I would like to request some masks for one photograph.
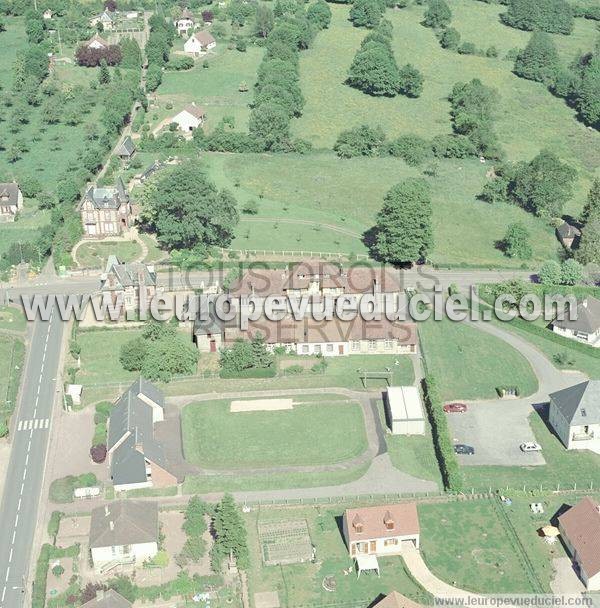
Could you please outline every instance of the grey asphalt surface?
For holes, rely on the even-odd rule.
[[[0,512],[0,608],[18,608],[31,605],[31,589],[26,582],[28,575],[35,532],[38,524],[37,516],[42,488],[47,448],[51,427],[62,338],[65,325],[53,314],[49,322],[37,321],[33,328],[21,390],[20,404],[12,422],[12,449]]]

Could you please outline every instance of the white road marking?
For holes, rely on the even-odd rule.
[[[41,419],[37,418],[26,420],[20,420],[17,427],[17,431],[29,431],[49,429],[50,418]],[[31,442],[29,442],[28,451],[30,450]]]
[[[11,547],[9,555],[8,562],[10,563],[12,562],[13,552],[13,548]]]

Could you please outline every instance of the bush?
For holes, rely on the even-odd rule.
[[[64,574],[64,570],[65,571],[63,566],[59,564],[57,564],[52,568],[52,572],[54,576],[58,578]]]
[[[243,205],[242,209],[242,213],[250,215],[256,215],[258,212],[258,203],[254,200],[249,200]]]
[[[179,71],[192,69],[194,66],[194,62],[193,58],[185,56],[172,56],[169,60],[165,67],[168,71],[169,70]]]
[[[385,151],[392,156],[401,158],[410,166],[417,166],[423,163],[431,153],[431,144],[426,140],[416,135],[403,135],[385,145]]]
[[[445,488],[453,492],[459,492],[462,488],[462,478],[451,438],[446,416],[443,410],[443,404],[436,381],[429,373],[422,381],[425,403],[431,428],[436,455]]]
[[[105,444],[101,444],[95,445],[90,449],[90,454],[92,459],[94,463],[98,464],[102,463],[106,460],[107,452],[107,448]]]
[[[285,375],[298,375],[303,373],[304,371],[304,367],[300,365],[296,364],[288,367],[283,370]]]
[[[377,156],[385,140],[385,136],[381,128],[372,128],[367,125],[363,125],[342,132],[338,137],[333,149],[341,158],[349,158],[359,156]]]
[[[56,538],[59,532],[60,527],[60,523],[63,517],[64,517],[64,513],[57,511],[53,511],[49,520],[48,525],[47,531],[49,536],[53,539],[53,544],[57,543],[56,542]]]
[[[221,369],[218,377],[225,379],[242,378],[268,378],[275,377],[277,373],[275,368],[251,368],[237,371],[232,371]]]
[[[462,42],[457,49],[458,54],[472,55],[476,54],[477,50],[475,44],[471,42]]]
[[[72,502],[74,497],[73,493],[76,488],[83,487],[91,487],[99,483],[94,473],[88,473],[77,476],[69,476],[57,479],[51,483],[49,493],[50,500],[55,503],[63,504]]]

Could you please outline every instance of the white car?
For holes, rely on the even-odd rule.
[[[520,445],[520,449],[524,452],[528,452],[541,451],[542,449],[541,445],[537,443],[533,442],[525,442]]]

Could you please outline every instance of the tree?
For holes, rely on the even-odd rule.
[[[592,215],[583,228],[576,254],[577,260],[583,264],[600,264],[600,217],[596,215]]]
[[[452,17],[452,13],[447,3],[443,0],[429,0],[427,10],[425,11],[423,25],[433,28],[439,28],[447,26],[451,21]]]
[[[111,79],[106,60],[102,58],[100,65],[100,70],[99,74],[98,79],[100,85],[105,85],[109,83]]]
[[[212,245],[227,246],[231,241],[238,221],[237,202],[227,190],[218,191],[213,184],[209,182],[197,163],[187,162],[179,165],[157,182],[157,189],[148,196],[144,216],[145,220],[156,231],[159,243],[167,249],[192,249],[198,245],[207,246]]]
[[[263,38],[266,38],[273,28],[274,26],[274,17],[272,9],[267,5],[263,4],[259,4],[256,9],[255,18],[255,32]]]
[[[240,372],[250,369],[264,369],[272,367],[274,360],[273,355],[267,350],[264,338],[259,332],[252,337],[251,341],[240,339],[236,340],[231,347],[226,348],[221,351],[220,364],[222,370],[229,372]]]
[[[415,135],[403,135],[392,141],[385,147],[385,151],[392,156],[401,158],[410,166],[417,166],[423,163],[431,154],[431,144],[427,140]]]
[[[530,242],[530,233],[521,222],[516,222],[508,226],[506,233],[502,242],[502,247],[505,254],[509,257],[517,258],[525,260],[532,258],[532,248]]]
[[[142,65],[142,56],[140,47],[137,41],[134,38],[124,37],[119,42],[122,57],[120,65],[124,68],[137,69]]]
[[[151,64],[148,68],[146,74],[146,90],[150,92],[154,91],[158,88],[162,81],[162,68],[157,64]]]
[[[595,128],[600,129],[600,50],[593,55],[583,72],[580,85],[577,87],[575,105],[582,120],[587,124]]]
[[[573,31],[574,20],[570,5],[564,0],[509,0],[507,12],[502,15],[502,20],[508,25],[515,28],[529,31],[538,30],[553,33],[569,34]]]
[[[244,569],[249,568],[249,553],[247,543],[247,534],[242,517],[233,498],[229,493],[225,495],[215,509],[214,525],[215,541],[211,556],[214,571],[220,570],[223,559],[231,556],[235,559],[239,568]]]
[[[328,4],[325,0],[317,0],[308,6],[306,13],[307,19],[316,27],[321,30],[329,27],[332,15],[331,10]]]
[[[521,163],[517,166],[514,177],[509,187],[510,196],[519,203],[522,207],[538,216],[548,218],[560,216],[565,203],[571,198],[573,186],[576,175],[575,170],[569,166],[560,162],[558,158],[551,152],[543,150],[530,163]]]
[[[196,372],[198,359],[198,350],[193,344],[181,336],[175,335],[163,338],[150,343],[141,371],[143,376],[151,380],[159,380],[168,383],[174,375],[191,375]]]
[[[571,258],[564,261],[561,266],[561,283],[564,285],[574,285],[583,281],[583,266],[576,260]]]
[[[390,50],[381,44],[370,42],[357,52],[349,69],[347,84],[373,96],[393,96],[397,95],[400,74],[396,62]]]
[[[249,124],[249,131],[252,136],[263,143],[265,150],[269,150],[275,146],[283,143],[289,140],[290,136],[289,129],[289,116],[286,110],[280,105],[274,101],[269,101],[254,108],[250,115]]]
[[[398,92],[409,97],[418,98],[423,90],[423,77],[419,70],[410,64],[407,64],[399,70]]]
[[[141,370],[148,351],[148,345],[147,340],[140,336],[129,341],[123,344],[121,347],[119,360],[124,369],[130,371],[137,371]]]
[[[429,187],[426,181],[420,178],[409,178],[395,186],[385,195],[384,204],[377,217],[373,250],[377,257],[383,261],[395,264],[418,261],[426,258],[428,253],[433,247],[432,210]]]
[[[588,193],[586,201],[584,205],[580,219],[583,224],[587,223],[591,218],[600,219],[600,178],[595,178]]]
[[[554,81],[559,70],[560,66],[559,56],[554,43],[551,37],[547,33],[536,31],[532,35],[526,47],[517,56],[514,66],[514,73],[524,78],[548,84]]]
[[[560,285],[562,278],[562,274],[560,264],[554,260],[547,260],[541,267],[538,273],[538,277],[541,283],[545,285]]]
[[[460,43],[461,37],[460,33],[456,29],[452,27],[448,27],[443,30],[440,36],[440,43],[442,47],[448,49],[453,50],[457,50]]]
[[[373,28],[377,26],[382,18],[385,7],[381,0],[354,0],[349,15],[350,20],[352,21],[354,26],[361,27]]]
[[[367,125],[363,125],[344,131],[339,135],[333,149],[341,158],[349,158],[359,156],[377,156],[379,153],[385,140],[385,135],[380,127],[372,128]]]

